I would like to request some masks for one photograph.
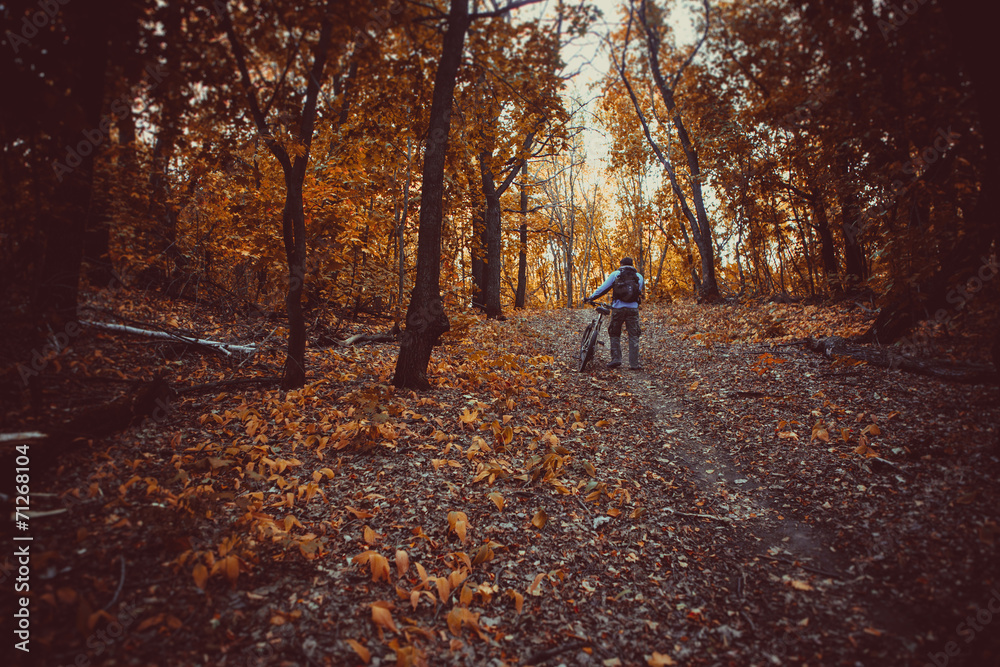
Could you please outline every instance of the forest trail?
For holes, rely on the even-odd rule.
[[[757,635],[764,625],[773,633],[771,640],[742,655],[744,660],[825,664],[841,651],[880,664],[923,664],[921,644],[933,648],[946,615],[920,591],[907,589],[907,584],[926,585],[934,568],[909,562],[919,554],[904,554],[909,539],[896,521],[917,523],[907,512],[925,505],[917,479],[935,469],[920,470],[913,461],[937,458],[908,445],[951,436],[955,423],[936,434],[918,419],[930,416],[932,405],[949,412],[961,408],[963,400],[976,401],[977,391],[932,383],[896,372],[830,362],[798,345],[728,342],[723,331],[709,330],[655,311],[644,316],[642,344],[643,371],[606,370],[607,351],[580,378],[598,399],[610,403],[624,390],[639,404],[626,422],[633,435],[627,447],[635,458],[636,480],[658,474],[693,490],[693,505],[646,487],[649,513],[664,521],[703,514],[714,527],[713,545],[728,584],[735,583],[736,599],[717,600],[730,614],[737,609],[741,618],[734,626]],[[951,657],[951,664],[986,664],[997,647],[978,645],[975,655]],[[686,587],[706,592],[716,584],[686,566],[673,572],[692,579]],[[876,448],[905,456],[899,465],[876,455]],[[975,458],[983,454],[995,470],[996,451],[984,446]],[[966,583],[969,575],[990,579],[986,572],[967,573],[954,581]],[[574,321],[580,331],[588,318],[583,312]],[[900,404],[909,408],[910,420],[901,419]],[[916,411],[921,395],[934,398]],[[977,427],[989,431],[990,416]],[[748,571],[754,582],[748,590]]]
[[[995,387],[962,386],[823,357],[792,343],[808,327],[846,335],[857,323],[812,307],[697,306],[684,303],[642,309],[642,371],[608,370],[606,345],[589,371],[577,373],[573,354],[590,313],[580,310],[517,312],[501,323],[454,317],[455,334],[433,353],[430,392],[395,391],[389,386],[396,346],[310,348],[311,383],[301,391],[225,389],[185,393],[184,387],[228,376],[226,361],[192,350],[167,366],[181,395],[170,414],[95,444],[38,486],[51,493],[42,509],[65,506],[66,512],[35,520],[38,650],[45,664],[71,664],[81,654],[94,664],[163,665],[584,665],[923,665],[950,642],[963,642],[949,666],[995,664],[997,635],[957,627],[970,612],[986,611],[999,570],[993,546],[1000,531]],[[120,341],[110,334],[91,334],[63,359],[65,369],[84,359],[113,360]],[[271,376],[282,352],[276,345],[240,369]],[[124,634],[113,642],[93,638],[124,614]],[[156,364],[131,356],[126,362],[146,368]]]

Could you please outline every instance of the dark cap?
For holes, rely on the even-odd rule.
[[[621,260],[620,266],[634,266],[633,259],[629,257],[626,257]]]

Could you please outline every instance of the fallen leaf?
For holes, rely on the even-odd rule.
[[[505,503],[505,499],[499,492],[493,492],[488,495],[488,498],[497,506],[498,510],[502,511]]]
[[[346,643],[355,651],[365,664],[370,662],[371,655],[369,650],[363,645],[357,641],[352,639],[346,639]]]
[[[209,576],[208,570],[204,564],[198,563],[193,570],[193,577],[195,582],[199,589],[204,590]]]
[[[395,633],[398,633],[391,614],[390,609],[382,604],[377,602],[372,604],[372,620],[374,624],[380,628],[389,630]]]
[[[409,560],[407,552],[404,550],[397,550],[395,554],[395,561],[397,569],[397,576],[401,577],[408,571],[409,565]]]
[[[646,658],[648,667],[664,667],[678,664],[669,656],[654,651],[652,655]]]

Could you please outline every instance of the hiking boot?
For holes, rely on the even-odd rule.
[[[643,367],[640,365],[629,365],[629,370],[637,371],[638,370],[642,370]]]
[[[619,337],[610,337],[611,360],[607,365],[608,368],[616,368],[621,366],[622,360],[621,342]]]
[[[630,335],[629,338],[629,364],[631,370],[640,370],[641,366],[639,362],[639,342],[638,338]]]

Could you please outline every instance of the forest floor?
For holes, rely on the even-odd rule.
[[[814,354],[794,342],[808,335],[853,335],[868,324],[863,308],[791,305],[655,306],[642,308],[642,371],[605,369],[606,346],[585,373],[576,373],[574,353],[590,312],[582,309],[517,313],[501,324],[463,316],[430,361],[434,389],[420,393],[391,389],[395,345],[309,348],[309,385],[287,394],[270,386],[203,386],[234,377],[277,375],[282,361],[281,332],[261,321],[212,328],[189,305],[135,299],[128,317],[175,328],[201,321],[201,335],[261,340],[263,351],[242,361],[86,328],[66,351],[48,356],[33,407],[12,358],[4,358],[4,429],[36,427],[135,388],[127,381],[165,371],[178,394],[170,411],[54,462],[39,444],[30,449],[33,494],[30,534],[31,654],[14,653],[14,664],[67,665],[817,665],[1000,665],[1000,634],[991,623],[1000,609],[1000,438],[998,387],[955,384]],[[17,563],[11,547],[1,555],[3,618],[12,618]]]

